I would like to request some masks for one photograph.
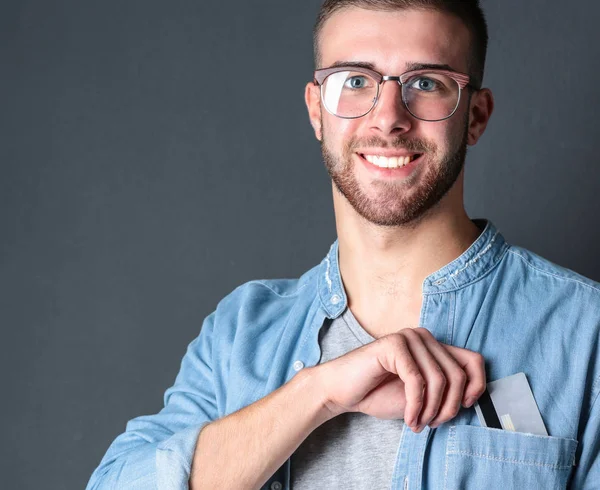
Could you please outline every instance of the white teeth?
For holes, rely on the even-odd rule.
[[[404,167],[413,160],[416,155],[403,157],[392,157],[388,158],[383,156],[373,155],[363,155],[366,160],[373,164],[382,168],[393,168]]]
[[[386,168],[388,167],[387,163],[387,159],[382,158],[384,157],[374,156],[374,160],[373,163],[378,166]]]

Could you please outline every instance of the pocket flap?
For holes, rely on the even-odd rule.
[[[514,432],[498,429],[476,426],[461,425],[450,427],[447,445],[447,454],[467,456],[515,464],[550,467],[556,469],[570,469],[574,464],[578,441],[571,439]]]

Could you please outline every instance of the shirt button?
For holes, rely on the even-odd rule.
[[[298,360],[294,362],[293,367],[295,371],[299,371],[304,368],[304,364],[302,361]]]
[[[282,485],[279,481],[275,481],[271,483],[270,489],[273,490],[282,490]]]
[[[331,303],[335,305],[339,303],[341,300],[340,296],[336,294],[334,294],[330,299]]]

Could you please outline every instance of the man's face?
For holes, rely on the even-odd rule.
[[[313,105],[318,101],[319,112],[311,111],[311,117],[321,143],[325,164],[335,185],[359,214],[370,222],[384,226],[397,226],[409,223],[414,224],[439,202],[452,187],[461,174],[466,154],[469,113],[468,91],[463,91],[458,109],[451,118],[440,122],[426,122],[414,118],[402,104],[400,85],[394,81],[385,81],[381,87],[377,105],[369,114],[357,119],[342,119],[328,113],[313,92]],[[351,8],[336,13],[324,25],[320,39],[321,67],[328,67],[337,62],[369,62],[383,75],[399,75],[408,70],[408,64],[415,63],[448,65],[458,72],[468,73],[469,32],[459,19],[442,13],[413,10],[385,12]],[[402,156],[416,153],[422,155],[402,169],[383,169],[368,161],[373,156]]]

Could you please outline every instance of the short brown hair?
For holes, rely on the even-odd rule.
[[[319,68],[320,60],[319,40],[320,32],[325,22],[336,12],[346,8],[354,7],[379,11],[392,11],[410,9],[432,10],[451,14],[460,18],[470,31],[472,40],[472,47],[469,59],[469,67],[472,83],[476,87],[481,87],[483,79],[488,40],[488,32],[487,23],[482,9],[478,0],[325,0],[320,9],[313,31],[313,44],[315,65]]]

